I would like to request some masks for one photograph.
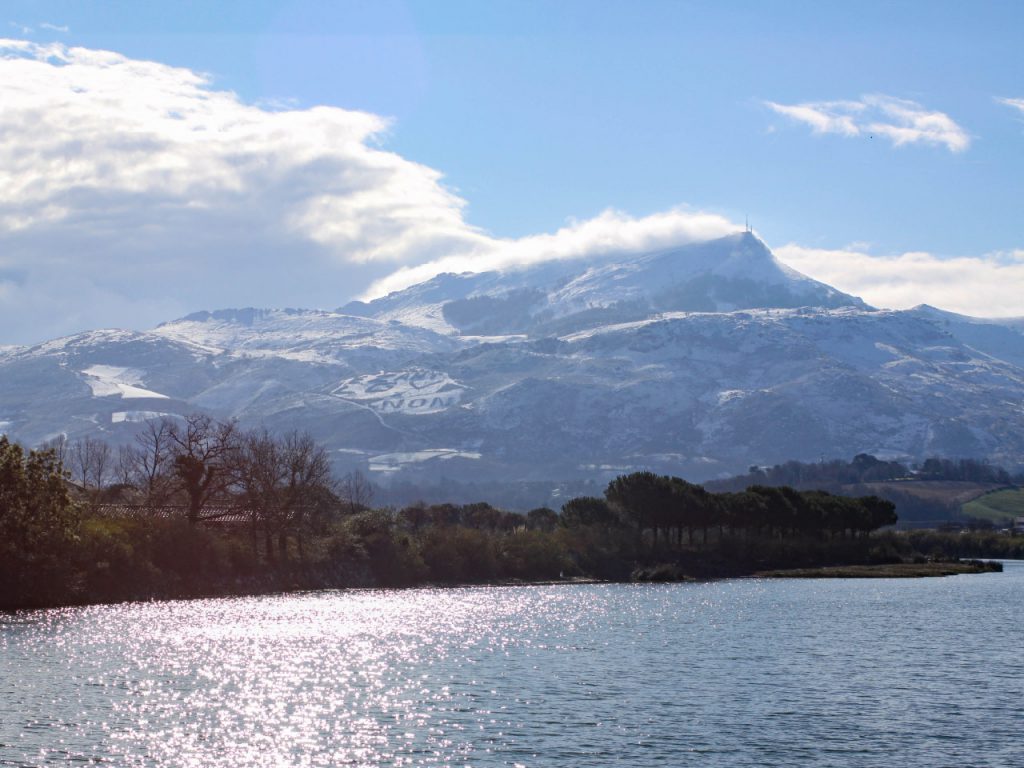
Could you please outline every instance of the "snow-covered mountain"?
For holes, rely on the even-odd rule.
[[[845,307],[867,308],[862,301],[805,276],[778,262],[763,242],[749,232],[628,259],[612,256],[582,265],[575,261],[548,262],[512,271],[440,275],[421,284],[368,303],[353,302],[338,311],[431,328],[446,333],[493,335],[524,333],[544,335],[606,323],[640,319],[659,311],[684,311],[723,312],[746,308]]]
[[[752,235],[747,233],[637,258],[608,257],[597,262],[551,262],[507,273],[444,275],[372,302],[351,304],[337,311],[243,309],[197,313],[146,332],[94,331],[29,347],[0,349],[0,429],[31,445],[54,436],[100,434],[115,442],[126,441],[145,419],[202,410],[249,425],[308,430],[331,450],[340,469],[360,468],[376,479],[551,480],[602,478],[639,467],[700,479],[793,458],[848,457],[860,452],[911,458],[939,455],[986,457],[1011,467],[1024,465],[1024,333],[1019,325],[982,321],[922,307],[902,312],[882,311],[786,268]]]

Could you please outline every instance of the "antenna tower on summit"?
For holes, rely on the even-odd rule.
[[[750,233],[752,232],[751,228],[749,224],[749,216],[745,216],[745,231],[746,233]]]

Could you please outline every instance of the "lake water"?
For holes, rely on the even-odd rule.
[[[915,580],[730,581],[672,585],[600,585],[330,592],[248,598],[122,605],[23,613],[0,618],[0,766],[104,762],[119,766],[543,766],[1024,766],[1024,563],[1008,563],[1004,573]]]

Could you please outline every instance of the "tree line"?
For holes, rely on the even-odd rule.
[[[0,607],[257,591],[272,589],[551,579],[568,576],[626,579],[639,567],[673,560],[699,571],[708,558],[719,560],[715,573],[742,573],[754,564],[862,558],[875,546],[867,534],[896,521],[892,505],[875,497],[847,498],[826,493],[755,485],[738,492],[715,493],[677,478],[640,471],[613,479],[601,495],[569,498],[558,511],[542,506],[522,515],[485,503],[408,504],[400,508],[371,509],[372,486],[358,473],[335,480],[327,454],[309,435],[297,432],[280,435],[194,415],[148,422],[130,445],[114,450],[91,438],[73,443],[59,441],[30,452],[0,436]],[[117,515],[115,511],[130,506],[137,514]]]
[[[682,545],[684,530],[688,546],[695,545],[695,532],[700,531],[702,543],[707,543],[709,530],[717,530],[718,534],[761,535],[783,537],[804,536],[859,536],[897,522],[893,503],[874,496],[855,498],[833,495],[823,491],[797,491],[790,487],[751,486],[744,491],[715,493],[677,477],[660,476],[650,472],[638,472],[616,478],[607,487],[604,498],[584,497],[572,499],[563,506],[562,519],[566,525],[625,524],[641,534],[648,531],[655,545],[660,540]]]
[[[780,486],[786,485],[800,489],[821,488],[835,488],[899,480],[967,481],[980,483],[1007,484],[1024,482],[1024,475],[1013,475],[1003,467],[994,465],[983,459],[930,457],[918,464],[910,465],[902,462],[884,460],[863,452],[847,462],[839,459],[816,462],[802,462],[793,460],[767,467],[751,466],[747,473],[733,477],[709,482],[708,487],[715,490],[741,490],[756,484]]]

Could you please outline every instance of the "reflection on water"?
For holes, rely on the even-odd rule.
[[[254,598],[124,605],[25,613],[0,619],[0,766],[102,761],[118,766],[555,765],[578,766],[778,765],[851,766],[1022,765],[1024,659],[1019,648],[1024,601],[1024,565],[1010,563],[1003,574],[897,581],[734,581],[695,585],[612,585],[432,590],[331,592]]]

